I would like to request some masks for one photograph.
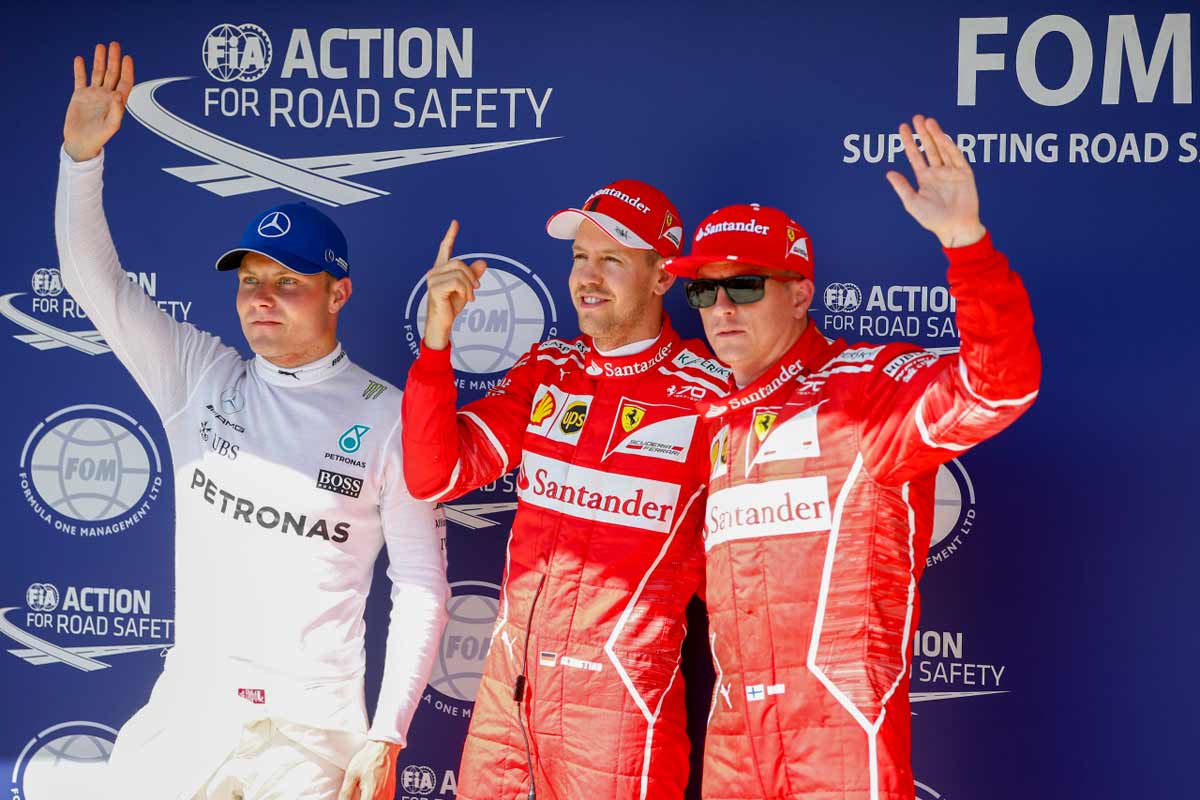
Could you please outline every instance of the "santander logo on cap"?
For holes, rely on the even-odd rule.
[[[708,236],[718,233],[735,231],[764,236],[770,234],[770,226],[760,224],[753,217],[747,221],[732,221],[724,220],[716,222],[705,222],[697,230],[693,242],[699,242]]]
[[[684,235],[683,222],[677,209],[661,191],[647,183],[630,179],[622,179],[591,193],[580,208],[565,209],[553,215],[547,223],[547,232],[555,238],[574,239],[582,221],[588,220],[601,228],[620,245],[636,249],[653,250],[665,257],[678,255],[681,249]]]
[[[651,213],[651,208],[643,202],[640,196],[634,197],[618,188],[621,184],[634,183],[630,181],[620,181],[615,184],[598,190],[588,197],[584,205],[585,210],[591,210],[587,207],[602,196],[615,198],[631,206],[636,210],[644,214]]]
[[[669,258],[665,264],[667,271],[683,277],[694,278],[700,268],[713,263],[730,262],[760,267],[773,272],[812,279],[814,274],[810,238],[806,230],[781,210],[756,204],[744,204],[722,208],[712,213],[699,224],[694,235],[691,254],[684,257]]]

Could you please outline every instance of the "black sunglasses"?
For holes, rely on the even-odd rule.
[[[710,307],[716,303],[719,288],[724,287],[727,296],[732,303],[741,305],[757,302],[763,298],[768,277],[763,275],[737,275],[719,279],[693,279],[685,286],[685,292],[689,306],[698,309]]]

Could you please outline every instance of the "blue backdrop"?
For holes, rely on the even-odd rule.
[[[543,234],[545,218],[613,179],[632,176],[661,186],[679,205],[689,229],[716,206],[752,201],[783,207],[812,233],[818,292],[812,316],[826,334],[875,341],[904,337],[934,349],[958,346],[938,243],[906,215],[883,177],[890,164],[907,169],[890,135],[915,112],[934,114],[973,154],[985,223],[1030,287],[1045,361],[1044,387],[1034,409],[1005,434],[946,466],[938,476],[938,516],[913,659],[915,769],[922,798],[1181,797],[1197,702],[1186,688],[1200,640],[1185,612],[1196,607],[1193,447],[1197,446],[1195,357],[1198,152],[1194,4],[1017,0],[944,4],[841,3],[819,9],[784,3],[555,5],[460,2],[385,4],[348,1],[259,6],[221,2],[179,6],[42,4],[6,13],[10,35],[0,93],[8,120],[0,349],[10,374],[0,448],[11,469],[0,488],[6,535],[0,572],[0,786],[27,800],[52,799],[71,761],[103,758],[114,731],[144,702],[172,637],[173,499],[165,438],[155,413],[57,280],[52,211],[61,123],[71,88],[71,57],[115,37],[135,56],[140,84],[121,132],[108,148],[106,208],[124,266],[168,312],[241,344],[230,278],[210,266],[260,208],[300,197],[324,204],[348,234],[355,290],[340,335],[356,362],[402,386],[421,327],[422,276],[450,217],[462,220],[459,253],[490,253],[496,291],[468,313],[455,335],[462,400],[478,397],[536,337],[577,332],[565,284],[569,247]],[[400,797],[453,798],[458,757],[487,643],[514,500],[508,478],[452,504],[449,540],[453,619],[401,765]],[[380,568],[369,608],[369,704],[377,693],[387,586]],[[690,659],[689,693],[702,720],[710,681],[701,637]],[[701,331],[677,288],[668,309],[684,333]],[[131,453],[151,464],[149,478],[110,466]],[[90,434],[124,428],[135,434],[118,447]],[[48,432],[70,430],[82,441],[73,454]]]

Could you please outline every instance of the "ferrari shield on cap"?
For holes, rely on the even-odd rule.
[[[654,187],[641,181],[625,179],[617,181],[591,194],[580,208],[565,209],[554,214],[547,222],[547,232],[554,238],[573,240],[581,223],[586,219],[592,221],[621,246],[637,249],[653,250],[666,258],[681,253],[683,234],[683,224],[677,209],[664,194]]]
[[[344,234],[328,216],[306,203],[299,202],[278,205],[259,214],[248,225],[237,247],[226,252],[216,262],[216,270],[237,270],[245,253],[254,252],[268,257],[297,273],[312,275],[325,271],[337,278],[349,277],[348,246]]]
[[[687,256],[668,258],[664,264],[666,271],[681,277],[695,278],[700,268],[712,263],[729,262],[760,268],[777,276],[814,279],[814,269],[810,237],[806,230],[781,210],[755,204],[730,206],[717,210],[702,221],[695,231],[691,253]]]

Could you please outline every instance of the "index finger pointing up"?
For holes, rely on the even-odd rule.
[[[436,263],[439,266],[450,261],[459,227],[457,220],[452,220],[443,239],[440,244]]]

